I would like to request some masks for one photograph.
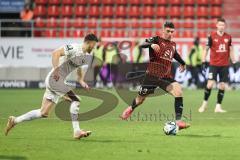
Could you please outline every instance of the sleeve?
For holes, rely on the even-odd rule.
[[[185,62],[184,61],[178,53],[176,50],[173,58],[177,61],[182,65],[185,65]]]
[[[73,44],[67,44],[69,45],[65,45],[64,48],[64,54],[67,56],[71,56],[76,54],[77,50],[77,46]]]
[[[158,36],[153,36],[155,37],[151,37],[145,40],[147,42],[153,44],[157,44],[159,41],[160,37]]]
[[[229,46],[232,46],[232,37],[230,35],[229,42]]]
[[[206,45],[210,47],[212,46],[212,38],[210,34],[207,39],[207,41]]]

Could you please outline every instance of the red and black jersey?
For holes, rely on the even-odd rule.
[[[153,76],[155,76],[161,78],[172,78],[172,74],[171,71],[172,67],[172,63],[174,56],[176,52],[176,43],[172,41],[167,40],[160,37],[158,37],[156,41],[154,43],[159,45],[161,50],[160,52],[156,52],[151,49],[151,47],[149,53],[150,61],[147,67],[147,73]]]
[[[231,41],[232,43],[231,37],[229,34],[225,33],[221,36],[216,33],[218,32],[213,32],[208,38],[207,46],[211,47],[210,48],[210,65],[215,66],[228,66],[229,64],[230,51]]]

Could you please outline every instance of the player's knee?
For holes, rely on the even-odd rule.
[[[137,105],[139,105],[143,103],[145,99],[145,97],[137,97],[136,100]]]
[[[212,89],[214,84],[214,82],[208,82],[207,84],[207,88],[210,89]]]
[[[175,87],[174,88],[174,97],[182,97],[183,93],[182,91],[182,87],[179,85]]]
[[[224,83],[220,83],[219,86],[220,91],[221,90],[225,90],[225,84]]]
[[[48,111],[41,111],[41,117],[44,118],[48,118],[49,114]]]

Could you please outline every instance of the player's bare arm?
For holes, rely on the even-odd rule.
[[[86,72],[87,71],[83,68],[79,68],[77,69],[78,81],[82,87],[88,90],[90,89],[90,88],[86,82],[85,83],[84,79]]]
[[[62,56],[64,56],[64,49],[62,48],[58,48],[60,49],[55,49],[57,50],[53,51],[52,56],[52,63],[54,71],[53,76],[54,74],[54,78],[57,82],[58,81],[60,76],[59,75],[59,71],[58,67],[59,63],[59,58]]]

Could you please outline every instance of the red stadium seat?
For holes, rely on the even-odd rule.
[[[96,28],[97,26],[97,19],[93,18],[89,19],[88,19],[87,23],[87,27],[90,28]]]
[[[169,1],[171,5],[181,5],[181,0],[171,0]]]
[[[101,30],[100,36],[103,37],[111,37],[111,30]]]
[[[143,17],[150,17],[150,18],[154,17],[155,12],[154,11],[154,6],[146,6],[142,7],[142,13]]]
[[[48,2],[48,0],[35,0],[35,2],[34,0],[35,4],[37,4],[46,5]]]
[[[62,2],[65,6],[65,4],[68,5],[73,5],[74,4],[74,0],[62,0]]]
[[[177,6],[174,6],[172,7],[171,8],[169,11],[169,14],[171,18],[176,17],[181,17],[181,7]]]
[[[183,25],[184,28],[188,28],[193,29],[194,27],[194,21],[191,19],[185,19]]]
[[[88,8],[89,16],[92,17],[99,17],[100,15],[100,11],[99,6],[95,6],[97,5],[93,6],[90,6],[89,10]]]
[[[83,37],[84,35],[84,31],[82,30],[74,30],[73,33],[73,37],[80,38],[78,37]]]
[[[87,1],[85,0],[75,0],[75,3],[78,5],[86,5],[87,3]]]
[[[88,29],[85,33],[85,35],[91,33],[95,34],[95,35],[99,36],[98,33],[98,31],[94,29]]]
[[[129,1],[130,5],[141,5],[142,1],[141,3],[141,0],[131,0]]]
[[[140,19],[142,20],[141,23],[142,28],[153,28],[153,26],[154,26],[152,21],[149,17],[149,19]]]
[[[49,0],[48,4],[49,3],[51,5],[59,5],[60,4],[60,0]]]
[[[92,5],[100,5],[101,4],[101,0],[89,0],[89,4]]]
[[[195,11],[194,13],[194,7],[192,6],[186,6],[188,7],[184,7],[184,17],[187,17],[194,18],[195,14],[194,15]]]
[[[101,27],[104,28],[112,28],[113,25],[111,19],[107,18],[103,18],[105,19],[101,19]]]
[[[142,30],[140,36],[146,38],[154,36],[152,30]]]
[[[73,34],[71,30],[60,30],[58,33],[58,37],[72,37],[72,33]]]
[[[211,19],[210,24],[209,22],[208,28],[210,28],[215,29],[216,27],[217,19]]]
[[[157,30],[162,28],[163,24],[163,21],[161,20],[156,20],[155,24],[154,22],[155,27]]]
[[[207,38],[208,34],[207,31],[198,31],[197,34],[198,37],[203,38]]]
[[[129,36],[132,37],[139,37],[139,31],[136,29],[129,31]]]
[[[134,18],[130,20],[131,26],[131,28],[139,28],[140,26],[139,20],[136,18]]]
[[[155,1],[153,0],[144,0],[141,2],[145,5],[154,5]]]
[[[182,21],[178,21],[182,19],[174,18],[173,17],[172,22],[173,22],[176,29],[177,29],[181,28],[183,24]]]
[[[203,18],[199,19],[198,18],[197,24],[197,28],[200,29],[207,29],[209,25],[208,26],[208,22],[207,19],[201,19]]]
[[[167,5],[168,4],[168,0],[155,0],[155,3],[158,5]]]
[[[102,3],[105,5],[114,5],[115,2],[112,0],[102,0]]]
[[[44,25],[46,25],[44,20],[40,17],[36,17],[38,18],[35,18],[35,27],[42,28],[46,26]]]
[[[81,18],[75,18],[73,22],[74,22],[73,25],[75,28],[84,28],[85,26],[84,20]]]
[[[193,32],[193,30],[184,30],[182,37],[185,38],[190,38],[194,37]]]
[[[85,6],[79,5],[81,6],[76,6],[75,13],[76,16],[79,17],[86,17],[86,6]]]
[[[194,0],[183,0],[184,5],[194,5],[195,4]]]
[[[47,19],[47,23],[46,26],[52,28],[56,28],[58,25],[57,19],[53,17]]]
[[[47,12],[46,11],[46,7],[41,5],[39,5],[35,7],[33,13],[34,11],[34,15],[35,17],[42,16],[46,16]]]
[[[52,6],[49,6],[47,12],[48,12],[48,16],[55,16],[55,17],[59,16],[60,13],[59,10],[58,6],[54,6],[56,5]]]
[[[175,31],[173,37],[178,38],[180,37],[180,32],[179,31]]]
[[[72,20],[67,17],[63,18],[58,20],[61,22],[59,22],[59,26],[63,28],[66,28],[64,27],[68,28],[72,27]],[[74,18],[74,20],[75,20],[75,19]]]
[[[158,6],[156,10],[156,16],[158,17],[162,17],[166,18],[168,14],[167,15],[167,11],[166,7],[162,6]]]
[[[66,5],[67,6],[63,6],[62,9],[62,16],[67,17],[71,17],[73,14],[72,6]]]
[[[113,17],[114,13],[113,8],[112,6],[103,6],[102,11],[102,16],[105,17]]]
[[[198,0],[196,1],[198,5],[208,5],[209,3],[209,1],[207,0]]]
[[[128,8],[130,10],[128,12],[130,17],[139,17],[140,15],[140,7],[138,6],[132,6]]]
[[[196,15],[199,17],[208,17],[209,13],[208,15],[208,7],[202,6],[201,7],[197,7],[197,10]]]
[[[127,36],[125,30],[120,29],[116,29],[113,33],[112,36],[115,37],[126,37]]]
[[[211,10],[210,14],[211,12],[211,17],[221,17],[222,15],[222,11],[221,7],[215,6],[210,9]]]
[[[127,5],[128,4],[128,0],[116,0],[116,4],[119,5]]]
[[[114,26],[114,27],[119,28],[126,28],[127,26],[127,25],[124,19],[120,18],[118,19],[116,19],[115,22],[114,24],[113,22]]]
[[[127,15],[127,7],[122,5],[118,6],[116,8],[116,16],[119,17],[126,17]]]
[[[51,30],[53,29],[44,31],[44,33],[43,33],[45,37],[57,37],[57,31],[55,30]]]
[[[223,4],[223,0],[212,0],[210,1],[212,5],[217,5],[221,6]]]

